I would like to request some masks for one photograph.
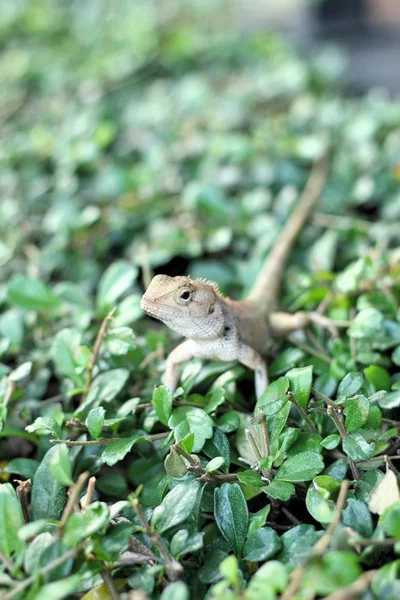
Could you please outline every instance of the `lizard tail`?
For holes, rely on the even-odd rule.
[[[325,157],[315,163],[298,204],[285,225],[275,245],[268,255],[260,274],[248,296],[248,300],[264,305],[267,315],[275,308],[286,261],[299,233],[307,220],[322,192],[329,172],[329,159]]]

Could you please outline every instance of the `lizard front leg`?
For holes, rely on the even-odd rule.
[[[191,340],[186,340],[175,348],[168,356],[166,363],[166,368],[164,376],[164,382],[173,394],[175,390],[179,379],[179,364],[186,361],[194,356]]]
[[[268,376],[266,363],[261,356],[251,347],[245,344],[241,343],[238,358],[239,362],[255,371],[255,380],[256,396],[258,400],[264,392],[268,384]]]

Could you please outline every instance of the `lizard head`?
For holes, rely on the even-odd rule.
[[[170,328],[187,338],[210,339],[217,337],[223,330],[224,324],[223,301],[216,285],[210,282],[200,279],[193,280],[185,276],[172,277],[165,275],[157,275],[152,280],[141,301],[141,308],[147,314],[163,322]]]

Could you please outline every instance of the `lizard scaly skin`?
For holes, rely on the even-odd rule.
[[[158,275],[153,278],[141,301],[141,307],[145,313],[161,321],[187,339],[173,350],[168,356],[164,380],[172,392],[176,389],[179,378],[179,364],[193,357],[226,361],[235,360],[254,370],[257,399],[264,392],[268,382],[267,367],[261,353],[271,337],[286,335],[313,322],[330,328],[332,322],[320,314],[311,312],[298,312],[293,314],[275,311],[284,267],[292,246],[321,194],[328,174],[328,160],[324,158],[315,164],[298,205],[288,220],[274,247],[268,256],[259,277],[247,298],[241,301],[234,301],[222,296],[216,284],[202,279],[193,280],[186,276],[170,277],[166,275]]]

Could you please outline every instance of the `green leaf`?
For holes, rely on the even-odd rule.
[[[384,512],[379,519],[379,525],[381,525],[388,536],[393,537],[400,539],[400,499],[397,502],[393,504],[388,508]]]
[[[203,447],[206,440],[212,437],[213,433],[213,420],[202,409],[194,407],[188,407],[179,407],[174,410],[168,422],[169,427],[174,430],[175,439],[178,441],[182,439],[190,433],[194,433],[194,441],[193,452],[199,452]]]
[[[310,486],[307,492],[306,499],[306,506],[308,511],[312,517],[324,525],[329,524],[332,520],[335,513],[335,505],[333,501],[325,498],[312,486]]]
[[[213,437],[205,442],[202,452],[209,458],[214,458],[219,456],[223,458],[227,468],[230,464],[230,447],[228,437],[223,433],[219,427],[214,427]]]
[[[72,514],[67,521],[63,537],[63,541],[67,546],[74,547],[82,540],[103,529],[108,524],[110,517],[109,511],[106,504],[103,502],[95,502],[86,507],[84,511],[79,513],[77,512]]]
[[[117,327],[119,328],[114,328],[108,331],[104,341],[104,345],[110,353],[115,356],[122,356],[127,354],[129,350],[135,348],[135,336],[131,328],[127,327]]]
[[[291,482],[307,481],[312,479],[324,469],[324,465],[323,460],[320,454],[312,451],[305,451],[289,458],[283,463],[276,474],[276,479]]]
[[[16,306],[28,310],[47,312],[58,307],[60,303],[58,299],[53,293],[50,288],[40,281],[22,276],[19,276],[14,278],[7,288],[7,295],[10,302]]]
[[[84,384],[84,377],[80,363],[77,357],[77,352],[80,346],[81,340],[81,333],[74,329],[61,329],[55,336],[51,349],[51,356],[54,363],[59,372],[73,380],[78,387]]]
[[[346,417],[345,424],[346,429],[350,433],[362,427],[366,423],[368,416],[370,406],[368,399],[362,395],[358,395],[351,398],[348,398],[345,402],[345,407],[343,411]]]
[[[216,471],[225,465],[225,461],[223,457],[214,457],[206,466],[206,471],[207,473],[211,473]]]
[[[153,393],[152,402],[157,416],[163,425],[168,425],[168,421],[171,416],[172,412],[172,395],[168,387],[164,385],[159,385],[161,386],[156,387]]]
[[[282,548],[282,544],[277,534],[273,529],[266,527],[258,530],[246,540],[244,548],[244,559],[248,561],[255,561],[255,562],[268,560],[274,556]]]
[[[358,393],[362,387],[364,382],[364,379],[361,373],[357,372],[349,372],[343,379],[339,385],[338,390],[338,394],[343,396],[350,397]]]
[[[18,531],[23,525],[23,519],[20,504],[15,491],[10,483],[0,484],[0,550],[5,556],[10,557],[14,552],[21,553],[25,549],[25,544],[18,536]]]
[[[306,407],[311,393],[313,373],[313,366],[308,366],[306,367],[296,368],[289,370],[286,374],[288,381],[289,379],[290,389],[295,399],[302,407]]]
[[[271,508],[271,504],[266,504],[263,508],[258,511],[250,516],[250,519],[248,533],[248,538],[252,535],[259,529],[264,526],[269,513]]]
[[[238,472],[237,475],[239,482],[245,485],[256,487],[264,487],[266,483],[261,480],[261,475],[249,469],[247,470]]]
[[[274,480],[267,486],[262,489],[266,494],[274,499],[285,501],[289,500],[291,496],[295,494],[295,487],[290,482],[280,481]]]
[[[200,489],[200,484],[196,481],[189,481],[177,484],[164,498],[160,505],[155,508],[153,514],[151,522],[155,529],[162,534],[179,524],[187,520],[194,510],[198,501]]]
[[[335,448],[339,445],[340,441],[340,436],[336,434],[332,434],[330,435],[329,435],[320,442],[321,446],[325,448],[330,450]]]
[[[29,361],[24,363],[20,365],[9,374],[9,379],[14,382],[19,382],[26,378],[30,373],[32,368],[32,362]]]
[[[289,389],[289,379],[285,377],[280,377],[279,379],[271,383],[267,388],[258,401],[256,406],[255,413],[256,414],[257,409],[261,409],[266,416],[271,416],[279,412],[285,405],[288,401],[287,393]]]
[[[166,457],[164,461],[164,466],[165,470],[171,477],[180,478],[187,474],[187,467],[183,459],[175,450],[171,450],[169,454]]]
[[[68,577],[64,578],[52,583],[49,583],[41,587],[38,594],[32,600],[62,600],[67,597],[72,595],[81,586],[82,580],[82,575],[77,573]]]
[[[73,484],[71,476],[71,468],[67,445],[63,444],[59,444],[54,448],[54,452],[52,455],[50,463],[50,471],[55,480],[64,485],[69,486]]]
[[[390,392],[378,400],[378,403],[381,409],[389,409],[396,408],[400,406],[400,390],[395,390],[397,391]]]
[[[373,308],[367,308],[360,311],[353,320],[351,325],[347,331],[349,336],[357,339],[372,338],[381,333],[383,325],[383,315],[377,310]]]
[[[362,574],[362,570],[359,564],[359,557],[352,552],[338,551],[333,551],[324,555],[318,564],[313,565],[308,571],[305,584],[307,588],[314,590],[314,595],[323,596],[335,593],[349,585],[354,581]]]
[[[181,529],[174,535],[171,541],[170,546],[170,550],[173,557],[179,560],[184,556],[195,552],[203,547],[204,532],[201,532],[190,535],[188,530],[184,529]]]
[[[85,421],[85,424],[89,431],[90,435],[96,439],[99,438],[103,428],[105,415],[105,409],[101,406],[91,410],[88,415]]]
[[[374,529],[372,518],[367,506],[364,502],[352,498],[348,498],[346,508],[343,510],[342,517],[343,524],[357,531],[362,536],[366,538],[370,538]]]
[[[287,589],[289,582],[289,577],[287,569],[282,563],[276,560],[272,560],[265,563],[258,569],[250,580],[245,595],[245,600],[275,600],[276,597]]]
[[[163,591],[160,597],[160,600],[190,600],[190,592],[188,587],[183,581],[177,581],[169,584]]]
[[[16,458],[7,463],[7,464],[0,472],[10,473],[24,477],[25,479],[29,479],[33,480],[36,472],[39,465],[39,462],[35,460],[26,458]]]
[[[33,482],[31,498],[31,507],[33,519],[59,519],[63,510],[66,500],[66,493],[65,486],[56,480],[51,472],[51,464],[54,456],[57,456],[57,447],[55,446],[47,452],[37,470]]]
[[[112,369],[98,375],[91,384],[89,390],[84,406],[88,406],[95,402],[99,404],[103,402],[109,403],[117,396],[124,386],[128,379],[129,375],[128,369],[119,368],[121,369]]]
[[[382,390],[388,391],[391,387],[391,383],[390,376],[387,370],[377,365],[371,365],[364,369],[364,373],[368,382],[372,385],[375,391]]]
[[[220,428],[222,432],[226,433],[230,433],[237,430],[240,424],[240,420],[239,416],[236,411],[229,411],[219,417],[216,421],[216,425]]]
[[[354,460],[358,460],[367,459],[371,457],[372,453],[372,449],[364,438],[360,433],[353,433],[344,437],[342,444],[343,450],[348,456]]]
[[[278,438],[280,434],[285,427],[289,416],[292,405],[289,401],[283,407],[283,408],[273,415],[267,418],[267,422],[270,444],[273,444]]]
[[[103,451],[101,457],[102,462],[109,466],[113,466],[118,462],[124,459],[127,454],[129,453],[133,446],[139,439],[143,438],[143,435],[139,432],[137,432],[128,438],[122,438],[117,441],[107,445]]]
[[[217,525],[223,535],[236,555],[241,556],[247,534],[249,517],[248,514],[247,504],[242,491],[238,484],[234,484],[224,483],[221,487],[214,490],[214,512]]]
[[[117,301],[132,285],[138,274],[138,269],[127,261],[123,260],[119,260],[111,264],[106,270],[102,276],[99,283],[97,297],[97,305],[102,312],[104,312],[112,307]]]
[[[25,429],[29,432],[34,432],[39,431],[48,432],[53,435],[57,439],[62,439],[62,428],[58,423],[53,417],[49,416],[50,417],[38,417],[32,424],[28,425]]]

